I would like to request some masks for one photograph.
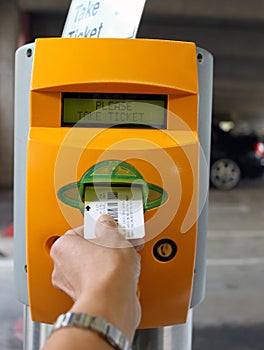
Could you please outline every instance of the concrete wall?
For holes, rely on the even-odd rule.
[[[264,67],[263,63],[264,55],[264,46],[263,42],[264,30],[264,26],[254,22],[246,22],[244,23],[226,20],[216,21],[206,20],[174,18],[173,20],[160,16],[159,21],[146,17],[140,28],[139,36],[144,37],[180,40],[193,41],[199,46],[208,50],[214,55],[214,110],[220,113],[235,113],[251,115],[262,113],[264,116],[264,104],[263,100],[264,92]],[[264,126],[264,117],[263,119],[263,128]]]
[[[18,27],[18,10],[15,0],[1,0],[0,3],[0,170],[0,187],[11,187],[13,182],[13,126],[14,122],[13,103],[14,64],[14,55],[17,43]]]

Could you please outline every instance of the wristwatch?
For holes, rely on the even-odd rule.
[[[93,331],[97,332],[99,336],[106,340],[114,349],[123,350],[133,350],[130,346],[129,340],[123,335],[121,331],[112,324],[108,322],[104,319],[100,317],[94,316],[84,313],[76,313],[68,312],[65,314],[61,314],[57,319],[54,324],[52,329],[51,334],[55,331],[62,328],[67,327],[74,327]]]

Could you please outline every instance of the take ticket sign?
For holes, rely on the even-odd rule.
[[[146,0],[72,0],[72,1],[62,35],[62,37],[77,38],[135,38],[138,28]]]

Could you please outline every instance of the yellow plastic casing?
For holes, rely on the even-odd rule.
[[[48,251],[55,237],[62,235],[69,229],[83,224],[83,215],[79,210],[61,203],[57,196],[58,190],[67,184],[79,181],[85,172],[100,161],[115,159],[129,163],[139,171],[147,183],[152,183],[164,189],[168,195],[167,201],[157,208],[145,211],[146,235],[145,248],[141,251],[142,261],[142,270],[139,286],[140,300],[142,307],[142,320],[139,328],[157,327],[185,322],[191,299],[195,257],[198,208],[198,186],[199,144],[197,131],[198,125],[198,86],[196,48],[193,43],[154,40],[132,39],[36,39],[32,76],[30,125],[27,160],[27,201],[26,205],[27,261],[29,296],[32,319],[38,322],[52,323],[60,313],[65,312],[72,304],[70,298],[52,286],[51,277],[53,265]],[[61,127],[62,92],[84,92],[150,94],[168,94],[167,130],[145,129],[131,129],[75,128]],[[175,244],[176,252],[169,261],[161,261],[155,252],[166,255],[171,253],[170,241]]]

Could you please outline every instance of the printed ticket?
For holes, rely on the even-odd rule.
[[[84,216],[84,237],[90,239],[95,238],[95,225],[98,218],[104,214],[108,214],[112,216],[117,223],[119,231],[128,239],[133,239],[142,238],[145,236],[144,221],[143,198],[141,186],[124,187],[102,186],[86,186],[85,193]]]

